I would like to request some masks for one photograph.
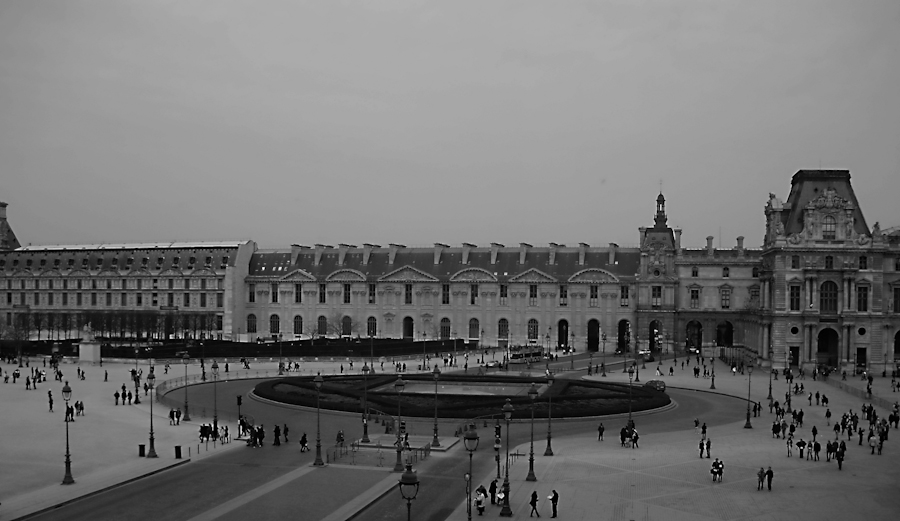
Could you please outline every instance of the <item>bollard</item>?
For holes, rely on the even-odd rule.
[[[145,444],[139,444],[139,457],[145,457],[146,455],[146,448]]]
[[[179,444],[174,447],[175,453],[175,459],[181,459],[182,457],[182,448]]]

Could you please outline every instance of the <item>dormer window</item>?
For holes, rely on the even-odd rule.
[[[823,240],[835,240],[836,236],[835,232],[836,228],[836,222],[833,216],[828,215],[824,217],[822,225]]]
[[[58,267],[60,264],[61,260],[58,258],[56,259],[54,259],[54,267]]]
[[[180,258],[179,256],[175,256],[173,259],[173,267],[177,267],[178,266],[180,262]]]
[[[126,266],[130,267],[131,266],[132,266],[134,260],[133,257],[128,257],[126,261]]]
[[[82,262],[82,266],[83,268],[87,268],[89,265],[89,260],[88,258],[84,258]]]
[[[74,258],[70,258],[67,263],[70,268],[74,266],[75,262],[75,260]]]
[[[223,269],[227,268],[227,267],[229,260],[229,256],[223,256],[222,259],[220,268]]]
[[[144,268],[148,267],[149,261],[149,257],[143,257],[142,259],[141,266]]]
[[[207,267],[211,266],[212,262],[212,257],[208,256],[205,259],[205,266]]]
[[[118,257],[116,257],[112,259],[111,265],[113,269],[116,269],[118,266],[118,261],[119,261]]]
[[[195,256],[191,256],[189,259],[189,266],[192,267],[196,262],[196,258]]]
[[[0,259],[0,267],[5,267],[6,262],[5,259]]]
[[[45,267],[46,263],[46,259],[40,259],[40,261],[39,263],[41,267]]]
[[[19,263],[19,261],[18,259],[14,259],[12,265],[14,266],[12,267],[17,267]]]
[[[26,262],[26,267],[31,267],[32,265],[32,259],[27,259]]]
[[[102,265],[102,258],[100,258],[96,260],[96,269],[101,269]]]

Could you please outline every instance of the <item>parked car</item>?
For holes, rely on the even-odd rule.
[[[660,380],[650,380],[644,384],[644,386],[653,388],[663,393],[666,389],[666,385],[664,381]]]
[[[496,360],[493,360],[489,361],[485,364],[487,368],[495,368],[500,366],[500,362]]]

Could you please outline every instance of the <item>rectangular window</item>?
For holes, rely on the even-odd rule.
[[[82,293],[76,293],[76,306],[82,306]]]
[[[106,282],[106,289],[113,289],[112,284],[112,280],[108,279]]]
[[[135,295],[136,301],[136,305],[137,307],[141,307],[143,305],[142,300],[142,293],[136,293]]]
[[[253,303],[256,301],[255,298],[255,284],[249,284],[249,289],[248,302]]]
[[[127,294],[123,292],[120,296],[120,305],[123,306],[127,306],[128,304]]]
[[[174,293],[168,293],[167,296],[167,305],[170,307],[174,307]]]
[[[499,295],[500,300],[499,304],[503,306],[507,305],[508,293],[508,285],[505,284],[501,284],[500,287],[500,297]]]
[[[191,279],[187,278],[185,278],[183,282],[183,288],[186,290],[190,290],[191,288]]]
[[[173,288],[174,290],[174,279],[168,279],[167,283],[168,285],[168,289],[172,290]]]
[[[271,283],[271,303],[278,303],[278,285],[277,283],[273,283],[272,285]]]
[[[61,305],[63,306],[67,306],[68,304],[68,293],[62,293],[61,297],[62,301]]]
[[[137,290],[141,290],[142,288],[142,279],[137,279],[136,282],[136,288]]]
[[[690,309],[699,309],[700,291],[699,289],[690,289]]]
[[[800,269],[800,258],[798,255],[795,255],[791,256],[791,269]]]
[[[207,288],[207,278],[206,280],[205,278],[200,280],[200,289],[202,290],[206,290]]]
[[[224,290],[224,279],[218,278],[220,279],[216,279],[216,286],[218,290]]]
[[[900,272],[900,257],[898,257],[894,259],[894,271],[896,272]]]
[[[319,284],[318,300],[320,304],[325,304],[326,302],[326,284],[322,283]]]
[[[295,283],[294,286],[294,303],[302,303],[302,284],[300,283]]]
[[[7,292],[7,303],[8,305],[12,305],[13,299],[12,293],[11,292]]]
[[[857,286],[857,311],[864,312],[868,312],[868,306],[869,286]]]
[[[730,309],[731,297],[731,290],[727,288],[723,288],[721,291],[721,309]]]
[[[868,260],[867,256],[860,256],[859,259],[859,269],[862,270],[867,270],[868,268]]]
[[[442,305],[446,305],[450,304],[450,284],[442,284],[441,301]]]
[[[158,306],[158,293],[152,293],[152,307],[154,307]]]
[[[52,292],[47,294],[47,305],[49,306],[53,306],[54,304],[54,295]]]
[[[470,305],[478,305],[478,298],[479,288],[478,284],[470,284]]]
[[[376,302],[376,284],[372,283],[368,283],[368,303],[371,304],[375,304]]]
[[[620,307],[629,307],[629,287],[624,285],[620,287]]]
[[[53,290],[54,288],[54,282],[52,279],[47,281],[47,285],[48,289]]]
[[[97,294],[95,293],[91,293],[91,306],[96,306],[97,304]]]
[[[218,331],[222,331],[223,329],[223,316],[221,315],[217,315],[216,318],[216,330]]]
[[[801,308],[801,285],[791,285],[789,289],[789,305],[791,311],[799,311]]]
[[[657,308],[661,307],[662,301],[662,286],[651,286],[651,305],[653,308]]]
[[[37,292],[35,292],[34,295],[34,300],[33,302],[35,306],[41,305],[40,304],[40,294]]]
[[[107,307],[111,307],[113,305],[112,302],[112,293],[107,292],[106,295],[106,305]]]
[[[900,314],[900,287],[893,287],[893,312],[896,314]]]
[[[20,304],[24,306],[25,304],[26,306],[26,295],[23,291],[23,293],[20,293]]]
[[[200,296],[200,306],[201,308],[205,308],[207,303],[207,294],[205,293],[201,293]]]
[[[343,303],[346,304],[350,304],[351,302],[351,284],[347,283],[343,283]]]
[[[224,294],[222,293],[217,293],[216,296],[216,307],[218,308],[222,308],[224,304]]]
[[[559,285],[559,306],[566,307],[568,302],[568,296],[567,285]]]
[[[590,285],[589,294],[589,307],[598,307],[599,303],[598,304],[599,292],[599,285]]]
[[[405,284],[404,287],[404,303],[407,304],[413,304],[412,299],[413,293],[412,284]]]
[[[184,293],[183,298],[183,307],[188,308],[186,307],[190,307],[190,293]]]
[[[529,285],[529,306],[537,306],[538,289],[538,285]]]

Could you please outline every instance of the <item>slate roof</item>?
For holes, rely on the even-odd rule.
[[[857,234],[868,235],[869,231],[853,189],[850,183],[850,172],[846,170],[800,170],[792,178],[792,188],[784,207],[786,211],[782,213],[783,222],[786,235],[800,232],[804,229],[803,216],[806,206],[814,199],[820,196],[824,188],[833,188],[838,196],[845,199],[854,206],[854,228]]]

